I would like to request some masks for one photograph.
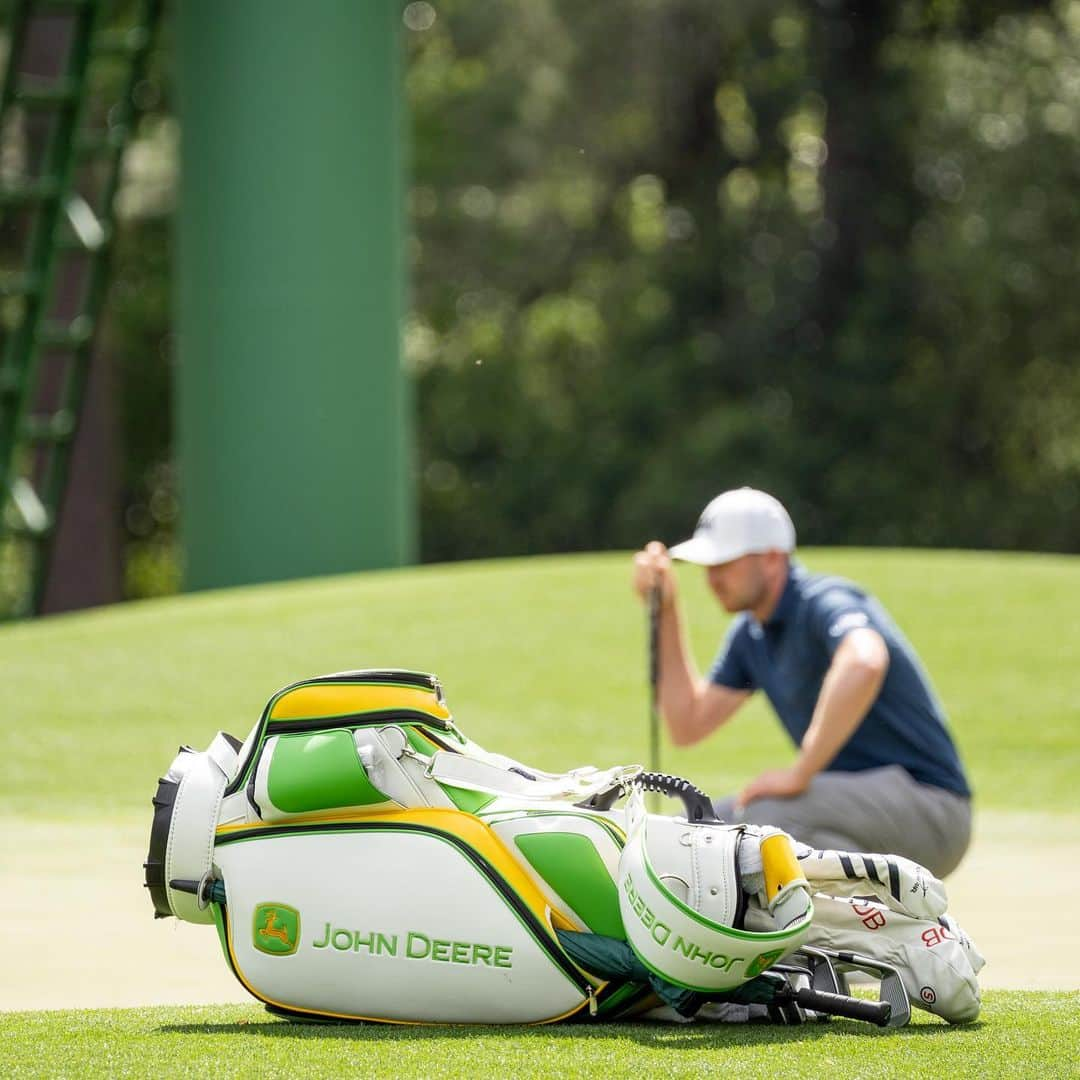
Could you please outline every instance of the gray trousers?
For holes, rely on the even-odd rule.
[[[715,801],[716,814],[726,822],[742,821],[778,827],[814,848],[904,855],[943,878],[957,867],[969,845],[971,830],[971,801],[944,789],[919,783],[903,768],[897,765],[855,772],[824,772],[817,775],[803,794],[790,798],[760,798],[752,801],[736,816],[733,796]]]

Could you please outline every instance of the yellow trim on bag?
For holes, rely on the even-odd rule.
[[[226,836],[232,833],[242,831],[277,829],[294,826],[309,826],[313,824],[326,823],[357,822],[381,819],[386,815],[401,813],[400,807],[388,801],[379,808],[365,809],[360,817],[356,810],[338,811],[317,811],[301,814],[290,815],[288,819],[270,822],[265,821],[224,824],[218,825],[215,830],[215,836]]]
[[[550,914],[550,925],[553,930],[560,930],[575,932],[581,932],[581,927],[573,923],[564,915],[555,908],[549,908]]]
[[[434,741],[420,728],[412,727],[412,734],[431,747],[432,751],[436,752],[444,748]]]
[[[462,839],[486,859],[527,905],[541,923],[548,926],[548,901],[539,888],[521,868],[508,849],[489,825],[470,814],[456,809],[436,808],[422,808],[405,810],[391,810],[362,815],[350,814],[312,814],[278,823],[221,825],[216,830],[216,835],[221,836],[245,830],[273,829],[309,827],[321,823],[396,823],[424,826],[452,834]]]
[[[810,888],[798,862],[791,840],[786,834],[778,833],[769,836],[761,841],[760,849],[763,865],[767,899],[771,903],[783,888],[794,883]]]
[[[451,715],[448,709],[436,699],[434,692],[412,687],[378,685],[374,684],[314,684],[299,687],[284,694],[275,702],[269,716],[269,720],[308,719],[330,717],[388,709],[410,709],[420,711],[443,720],[449,720]]]

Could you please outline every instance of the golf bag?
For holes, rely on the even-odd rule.
[[[549,774],[480,748],[457,729],[435,677],[399,669],[332,674],[296,683],[275,694],[244,743],[222,732],[202,754],[184,746],[158,785],[145,878],[157,915],[216,925],[226,961],[244,987],[273,1011],[298,1018],[403,1022],[541,1023],[574,1018],[740,1012],[788,1022],[837,1013],[893,1026],[907,1021],[911,1003],[957,1023],[977,1016],[979,953],[945,911],[945,888],[925,868],[893,855],[815,851],[776,829],[718,823],[708,798],[686,781],[627,766]],[[848,997],[845,971],[867,970],[882,980],[879,1002]],[[683,801],[678,817],[645,813],[642,790],[660,790]]]

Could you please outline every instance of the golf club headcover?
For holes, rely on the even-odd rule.
[[[796,841],[795,849],[801,867],[812,888],[837,896],[872,896],[889,909],[919,919],[936,919],[946,912],[947,898],[944,884],[923,866],[903,856],[815,849]]]
[[[742,884],[739,852],[743,842],[760,847],[760,838],[737,827],[704,824],[646,814],[641,789],[633,790],[626,809],[627,839],[619,864],[619,905],[629,944],[647,968],[668,981],[691,990],[718,991],[731,989],[762,973],[785,953],[799,947],[809,931],[814,908],[787,838],[778,832],[780,843],[788,845],[788,858],[773,856],[772,899],[764,911],[771,926],[757,930],[744,929],[743,922],[749,901]]]
[[[907,996],[913,1005],[937,1015],[951,1023],[970,1022],[977,1018],[981,1006],[977,974],[985,963],[976,946],[953,919],[944,914],[935,920],[914,918],[869,898],[814,896],[814,919],[806,944],[844,952],[861,954],[884,961],[899,969]]]

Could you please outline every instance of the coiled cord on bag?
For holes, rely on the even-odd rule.
[[[684,805],[687,821],[714,823],[719,821],[714,812],[712,801],[704,792],[686,779],[671,774],[645,771],[631,778],[630,785],[641,788],[646,791],[656,792],[680,799]]]
[[[687,820],[692,823],[721,823],[714,811],[711,799],[702,791],[686,779],[670,774],[652,771],[644,771],[608,790],[592,796],[578,805],[588,809],[609,810],[619,798],[628,793],[631,788],[637,787],[648,792],[655,792],[680,799],[683,804]]]

